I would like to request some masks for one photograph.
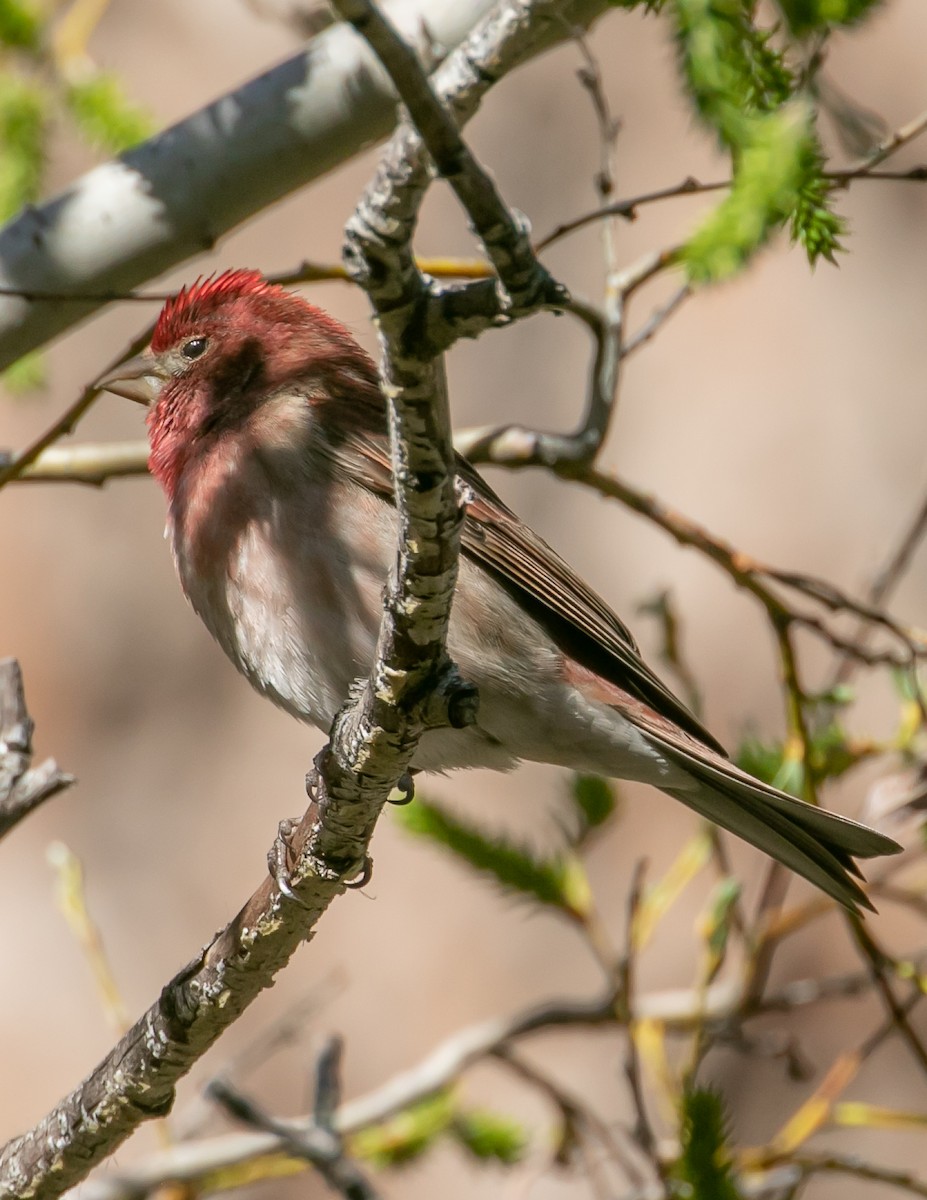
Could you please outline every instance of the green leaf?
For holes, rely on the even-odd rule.
[[[351,1153],[379,1167],[395,1166],[407,1163],[419,1157],[435,1144],[437,1139],[449,1129],[456,1117],[456,1103],[451,1092],[442,1091],[396,1114],[387,1120],[355,1133],[348,1139]]]
[[[39,12],[35,5],[25,0],[0,0],[0,44],[11,48],[36,51],[41,43],[43,25]]]
[[[0,382],[10,393],[19,395],[40,390],[45,387],[47,381],[46,362],[44,354],[39,351],[32,351],[21,357],[0,374]]]
[[[850,742],[844,728],[834,720],[812,736],[812,770],[817,781],[839,778],[863,760],[872,756],[876,748],[869,740]]]
[[[781,55],[771,44],[769,32],[757,28],[752,21],[752,6],[741,0],[672,0],[670,7],[674,25],[680,66],[688,92],[700,116],[717,134],[722,144],[737,152],[750,140],[750,118],[774,111],[788,100],[794,89],[794,80]]]
[[[582,824],[582,829],[578,840],[582,839],[586,832],[602,825],[613,815],[617,806],[617,798],[610,782],[606,779],[597,775],[575,774],[572,781],[571,796],[578,810]]]
[[[730,192],[708,217],[683,250],[682,258],[692,282],[703,283],[721,280],[735,274],[769,238],[797,209],[803,186],[807,183],[807,159],[811,133],[808,108],[802,104],[792,104],[776,112],[751,118],[748,132],[744,137]]]
[[[677,1195],[690,1197],[694,1200],[741,1200],[741,1196],[735,1184],[728,1142],[727,1121],[722,1099],[715,1090],[696,1088],[684,1092],[681,1106],[680,1155],[671,1172],[677,1183]]]
[[[824,175],[824,158],[815,135],[805,150],[806,160],[803,170],[804,178],[798,192],[797,201],[792,213],[790,231],[792,240],[803,245],[812,268],[821,257],[836,265],[835,254],[844,249],[839,240],[846,232],[846,222],[830,208],[834,185]]]
[[[110,73],[98,73],[69,87],[65,97],[67,105],[84,137],[93,145],[110,153],[117,154],[139,143],[149,136],[154,127],[152,119],[139,107],[128,100],[118,79]]]
[[[754,24],[754,5],[746,0],[670,0],[679,59],[686,88],[697,111],[731,155],[733,172],[732,190],[690,240],[682,255],[691,283],[703,283],[725,279],[740,270],[779,227],[791,220],[792,238],[803,245],[813,266],[821,257],[833,262],[846,226],[831,206],[832,186],[823,173],[823,159],[808,105],[798,98],[798,82],[773,40],[773,33]],[[846,5],[854,0],[832,0]]]
[[[783,759],[783,744],[778,740],[764,742],[752,735],[748,735],[741,742],[735,755],[735,764],[749,774],[765,783],[772,783],[781,770]]]
[[[459,1108],[453,1092],[448,1088],[407,1108],[387,1119],[351,1135],[348,1140],[351,1153],[379,1167],[394,1167],[406,1164],[422,1156],[444,1135],[449,1135],[476,1158],[510,1164],[517,1162],[524,1154],[528,1139],[523,1128],[510,1118],[482,1109],[463,1110]]]
[[[917,702],[920,682],[916,673],[907,667],[903,669],[893,668],[890,673],[893,686],[899,699],[905,702]]]
[[[811,739],[810,765],[814,779],[817,783],[840,777],[878,752],[878,745],[869,739],[850,739],[842,725],[837,720],[832,720],[813,732]],[[743,740],[736,754],[737,765],[755,777],[797,796],[803,796],[803,765],[795,756],[787,754],[785,744],[776,740],[765,744],[752,736]]]
[[[732,877],[721,880],[713,890],[702,924],[701,933],[704,939],[709,959],[709,974],[713,976],[722,965],[726,951],[733,918],[741,892],[740,882]]]
[[[40,86],[11,74],[0,74],[0,221],[6,220],[38,196],[44,168],[44,151],[48,100],[45,92]]]
[[[481,1109],[471,1109],[457,1114],[451,1126],[451,1131],[460,1143],[475,1157],[482,1160],[495,1160],[508,1165],[520,1161],[526,1150],[528,1139],[524,1128],[511,1118]]]
[[[588,915],[591,896],[584,869],[574,855],[564,855],[549,859],[538,859],[527,850],[500,836],[488,837],[474,826],[459,820],[427,801],[416,799],[413,803],[398,809],[395,817],[408,832],[427,839],[450,850],[476,870],[488,875],[503,888],[580,919]]]
[[[825,709],[834,707],[845,708],[854,703],[856,699],[856,690],[851,684],[841,683],[820,692],[807,694],[808,701]]]
[[[854,24],[862,20],[884,0],[777,0],[792,35],[804,37],[814,33],[825,33],[830,26],[837,25],[845,26]]]

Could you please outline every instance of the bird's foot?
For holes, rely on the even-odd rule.
[[[293,857],[292,836],[300,822],[299,818],[287,818],[279,821],[277,835],[267,856],[268,870],[278,889],[283,896],[307,910],[310,906],[297,895],[292,887],[292,861]]]
[[[300,822],[300,818],[288,818],[280,821],[276,838],[267,856],[268,868],[271,877],[282,895],[307,910],[313,908],[296,894],[292,886],[292,864],[294,857],[292,842],[292,835]],[[373,872],[373,860],[369,854],[365,854],[351,873],[353,877],[343,883],[347,889],[356,890],[362,889],[370,882]]]

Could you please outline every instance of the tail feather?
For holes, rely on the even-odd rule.
[[[891,839],[867,827],[792,797],[755,779],[725,761],[691,753],[661,742],[660,750],[688,772],[695,785],[692,789],[674,788],[671,794],[689,807],[773,857],[826,892],[852,912],[874,908],[853,877],[863,878],[853,856],[865,858],[899,852],[901,847]]]
[[[732,797],[712,788],[701,787],[693,790],[674,790],[671,794],[696,812],[761,850],[811,882],[851,911],[858,912],[861,906],[871,910],[873,906],[850,873],[846,864],[826,847],[810,838],[798,825],[792,825],[769,812],[756,812],[753,804],[739,797]]]

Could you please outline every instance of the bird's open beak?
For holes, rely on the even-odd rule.
[[[143,353],[128,360],[97,381],[97,386],[102,389],[147,406],[156,400],[164,380],[159,371],[154,357],[147,353]]]

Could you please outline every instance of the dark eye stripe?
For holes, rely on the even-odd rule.
[[[181,349],[181,354],[189,360],[193,360],[201,356],[205,351],[209,341],[204,337],[196,337],[186,342]]]

